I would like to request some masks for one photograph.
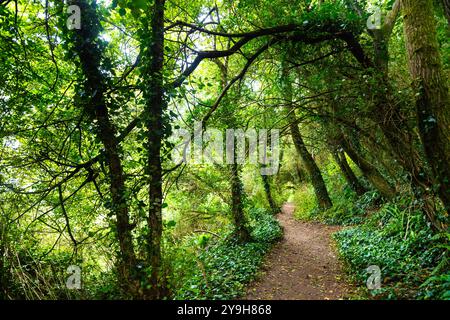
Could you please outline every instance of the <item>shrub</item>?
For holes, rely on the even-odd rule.
[[[243,293],[244,285],[254,279],[265,255],[273,243],[282,236],[282,231],[276,219],[265,209],[254,208],[249,210],[249,223],[252,229],[253,242],[241,243],[234,238],[230,231],[225,238],[217,238],[210,235],[196,235],[186,238],[184,242],[178,246],[173,246],[167,257],[170,261],[171,267],[171,273],[170,283],[174,299],[230,299],[235,298]]]
[[[272,243],[278,240],[282,237],[283,232],[281,227],[271,212],[265,209],[259,208],[251,208],[248,214],[252,231],[251,234],[252,238],[257,242],[262,243]]]

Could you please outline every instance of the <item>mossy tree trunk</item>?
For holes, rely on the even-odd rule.
[[[436,23],[434,17],[433,4],[431,0],[401,0],[404,23],[405,42],[408,54],[409,67],[416,99],[416,111],[419,130],[426,157],[433,174],[434,185],[438,192],[439,196],[448,211],[450,207],[450,104],[448,90],[448,80],[444,77],[436,32]]]
[[[242,182],[240,178],[240,169],[238,164],[235,163],[228,166],[231,168],[231,185],[232,207],[232,215],[235,228],[235,233],[237,237],[240,242],[248,242],[250,239],[250,234],[247,228],[246,224],[246,220],[244,212],[244,207],[243,198],[244,192]]]
[[[302,160],[313,186],[318,206],[322,211],[332,207],[332,202],[327,189],[320,170],[311,154],[306,147],[299,129],[297,118],[295,113],[295,109],[292,104],[293,102],[293,95],[292,78],[287,67],[286,61],[283,61],[282,70],[282,77],[281,81],[284,89],[286,102],[288,106],[286,109],[287,115],[287,119],[289,122],[289,127],[293,143],[298,154]]]
[[[271,210],[273,214],[274,214],[278,213],[280,209],[273,198],[271,189],[270,178],[268,175],[261,175],[262,180],[267,200],[269,204]]]
[[[332,202],[330,198],[324,181],[321,173],[314,159],[307,149],[304,143],[303,139],[299,130],[295,116],[292,116],[294,112],[291,112],[290,129],[294,145],[299,155],[300,156],[309,175],[314,189],[317,202],[320,209],[324,210],[328,209],[332,207]]]
[[[237,239],[241,242],[248,242],[251,237],[248,229],[246,216],[245,215],[244,201],[246,197],[241,177],[241,165],[237,163],[236,144],[236,138],[233,134],[232,138],[233,139],[233,163],[227,165],[231,177],[230,181],[231,201],[231,209],[232,219]],[[226,57],[224,62],[217,60],[214,61],[220,70],[221,78],[221,89],[224,90],[228,84],[228,61]],[[237,120],[233,112],[226,112],[227,116],[224,120],[227,126],[235,127],[237,123]],[[230,102],[228,96],[225,96],[222,101],[222,108],[226,109],[230,108]]]

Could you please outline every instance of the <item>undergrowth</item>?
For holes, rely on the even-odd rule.
[[[382,299],[450,299],[450,277],[448,257],[448,246],[449,233],[435,233],[430,227],[424,214],[417,208],[400,203],[387,203],[378,211],[374,213],[362,224],[352,228],[343,230],[335,234],[339,252],[357,283],[364,286],[368,276],[366,269],[369,265],[377,265],[381,270],[381,288],[368,292],[372,297]]]
[[[172,250],[168,256],[172,270],[169,281],[174,299],[233,299],[243,294],[245,285],[254,279],[265,255],[275,241],[281,238],[282,230],[274,216],[268,210],[256,208],[249,210],[249,222],[251,229],[252,241],[248,243],[240,243],[232,235],[231,231],[224,237],[220,238],[211,234],[205,234],[190,236]]]
[[[304,184],[295,190],[290,200],[296,204],[295,217],[300,220],[313,220],[328,224],[348,226],[334,235],[339,253],[355,283],[365,291],[366,297],[376,299],[450,299],[450,265],[448,256],[450,235],[449,231],[437,233],[433,231],[422,209],[422,204],[407,193],[398,198],[388,202],[382,199],[376,191],[369,191],[359,197],[347,186],[333,164],[326,164],[324,172],[324,179],[329,187],[333,207],[324,211],[318,210],[313,189],[310,184]],[[381,289],[367,290],[366,282],[370,275],[366,269],[373,264],[381,269]],[[367,182],[361,179],[367,187]]]

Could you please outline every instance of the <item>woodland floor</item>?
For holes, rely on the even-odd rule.
[[[257,300],[263,299],[272,300],[319,300],[348,299],[356,289],[346,282],[342,266],[332,245],[331,235],[341,227],[331,226],[313,222],[302,222],[294,219],[293,214],[295,207],[292,203],[285,203],[277,218],[284,229],[284,239],[274,247],[267,257],[258,279],[249,286],[244,299]]]

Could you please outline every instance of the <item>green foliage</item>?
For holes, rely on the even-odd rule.
[[[434,235],[417,207],[409,203],[408,191],[395,203],[381,205],[380,195],[372,190],[358,198],[345,181],[338,166],[330,158],[328,149],[337,147],[343,135],[384,177],[401,190],[411,190],[411,181],[401,164],[410,161],[424,172],[433,172],[422,154],[425,149],[418,137],[414,101],[401,22],[396,24],[389,40],[389,71],[381,84],[374,75],[376,39],[366,29],[367,9],[376,5],[387,11],[395,1],[313,0],[166,1],[164,7],[163,46],[152,49],[158,38],[152,23],[163,17],[155,9],[155,0],[72,1],[81,5],[81,30],[67,28],[67,1],[16,1],[0,1],[0,299],[130,299],[131,295],[118,280],[118,264],[125,256],[122,244],[129,245],[138,262],[130,274],[138,273],[152,262],[149,253],[153,206],[149,200],[155,189],[163,192],[162,211],[155,213],[163,228],[162,269],[175,299],[214,299],[238,297],[257,272],[265,253],[282,235],[282,230],[268,209],[267,194],[260,177],[260,164],[239,164],[240,194],[251,241],[243,244],[232,237],[233,223],[229,165],[216,164],[176,165],[170,155],[174,144],[168,136],[179,127],[191,131],[194,122],[209,117],[205,126],[222,130],[233,128],[281,129],[282,171],[268,180],[277,206],[288,200],[296,203],[295,217],[342,225],[364,224],[337,234],[341,253],[362,283],[366,264],[380,264],[387,279],[379,296],[449,299],[448,234]],[[320,169],[334,205],[327,211],[318,210],[310,178],[289,138],[287,108],[293,109],[306,145]],[[448,73],[449,58],[448,23],[440,8],[436,12],[438,40],[443,60],[443,73]],[[78,263],[83,269],[83,290],[65,290],[66,267]],[[390,135],[406,138],[400,150],[385,139]],[[293,82],[289,101],[281,81]],[[162,78],[163,90],[150,90],[151,84]],[[384,105],[389,106],[380,117],[372,116]],[[149,125],[147,120],[161,117],[161,124]],[[348,161],[358,178],[363,180],[356,165]],[[289,67],[289,76],[281,80],[282,68]],[[383,130],[383,123],[401,131]],[[128,230],[130,241],[118,235]],[[429,197],[439,209],[439,199]],[[118,159],[111,161],[111,147]],[[149,177],[157,179],[149,189]],[[101,138],[100,129],[110,132]],[[438,213],[444,222],[449,215]],[[123,193],[117,189],[123,180]],[[149,151],[150,144],[160,151]],[[402,287],[415,289],[413,294]]]
[[[350,271],[357,283],[363,285],[367,278],[366,268],[370,265],[376,265],[380,267],[382,275],[382,288],[370,293],[376,297],[392,299],[405,297],[414,298],[443,298],[448,296],[448,270],[440,271],[438,275],[434,275],[425,281],[426,277],[431,275],[432,269],[442,261],[448,265],[446,252],[447,247],[442,247],[443,243],[441,237],[434,236],[422,212],[415,208],[407,207],[394,203],[388,203],[375,213],[363,224],[349,229],[345,229],[335,234],[340,254],[348,265]]]
[[[324,158],[327,160],[322,169],[322,173],[328,187],[333,206],[329,210],[322,211],[317,208],[314,191],[313,187],[309,184],[304,184],[295,190],[293,196],[288,200],[294,202],[296,206],[295,213],[295,217],[300,220],[318,220],[327,224],[336,225],[351,225],[363,222],[368,212],[376,208],[380,198],[378,192],[371,190],[359,197],[352,191],[343,178],[338,166],[327,158]]]
[[[233,299],[242,294],[245,284],[254,279],[266,252],[270,249],[272,244],[281,237],[282,231],[277,221],[266,209],[250,209],[252,221],[252,236],[254,240],[248,243],[239,243],[230,233],[223,238],[217,239],[208,234],[204,234],[189,237],[178,246],[169,249],[168,258],[170,262],[171,274],[169,280],[174,299]]]
[[[130,298],[125,291],[124,293],[118,281],[118,274],[114,271],[101,271],[93,269],[89,270],[91,272],[87,272],[86,268],[83,268],[87,277],[84,277],[83,280],[84,291],[86,295],[85,299],[115,300],[119,299]]]
[[[33,299],[44,300],[71,299],[86,298],[85,292],[78,292],[75,290],[68,290],[65,285],[66,276],[65,269],[60,266],[67,266],[77,263],[72,260],[70,253],[63,251],[54,251],[50,254],[46,254],[50,248],[46,248],[47,252],[40,251],[35,245],[33,252],[33,247],[20,249],[7,256],[5,269],[8,270],[6,276],[8,277],[1,291],[5,290],[8,299]]]
[[[325,223],[335,225],[352,225],[362,223],[365,219],[368,213],[376,208],[380,197],[377,191],[369,191],[355,199],[355,195],[351,189],[346,185],[340,195],[333,194],[332,198],[333,202],[333,207],[323,212],[314,211],[315,217]]]
[[[435,299],[450,300],[450,271],[447,271],[440,274],[429,277],[420,287],[420,297],[427,300],[430,299]],[[447,262],[447,270],[448,268],[448,260]]]
[[[248,214],[252,231],[251,234],[252,238],[257,242],[262,243],[273,243],[281,238],[283,233],[281,228],[278,222],[270,211],[266,209],[260,208],[250,208]]]
[[[295,204],[295,210],[294,214],[297,219],[301,220],[305,220],[312,219],[312,216],[316,210],[316,202],[313,187],[308,185],[303,185],[303,186],[295,190],[293,195],[289,200]]]

